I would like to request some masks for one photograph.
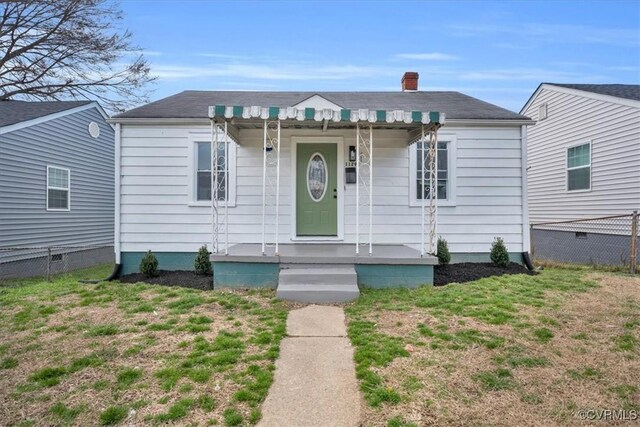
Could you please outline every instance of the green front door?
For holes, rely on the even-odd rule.
[[[297,144],[296,172],[297,176],[296,189],[296,229],[298,236],[337,236],[337,144],[333,143],[307,144],[308,143]]]

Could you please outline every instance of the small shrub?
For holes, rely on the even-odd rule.
[[[210,259],[210,253],[204,244],[198,251],[197,255],[195,259],[195,269],[197,274],[204,275],[212,275],[212,267]]]
[[[490,257],[491,261],[498,266],[502,267],[506,267],[510,262],[508,253],[506,247],[502,238],[496,237],[493,243],[492,242]]]
[[[437,242],[437,255],[440,265],[444,265],[449,264],[451,260],[451,256],[449,251],[448,244],[446,240],[440,237]]]
[[[139,268],[144,275],[148,277],[154,277],[158,275],[158,263],[157,259],[153,253],[149,250],[142,259]]]

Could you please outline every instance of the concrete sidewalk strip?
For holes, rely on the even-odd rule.
[[[289,334],[299,334],[282,340],[280,350],[280,357],[276,362],[275,380],[262,407],[263,418],[258,425],[264,427],[279,426],[296,427],[327,426],[358,426],[360,420],[361,398],[355,374],[355,366],[353,360],[354,351],[346,335],[344,320],[344,312],[340,307],[318,306],[310,306],[290,312],[287,324]]]
[[[323,336],[346,337],[347,333],[346,330],[344,310],[340,307],[328,306],[311,305],[300,309],[291,311],[287,319],[287,332],[289,336],[296,337],[318,337]]]

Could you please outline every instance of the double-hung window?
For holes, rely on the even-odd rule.
[[[212,190],[212,178],[213,160],[211,152],[212,146],[211,141],[194,141],[194,157],[193,162],[194,170],[192,199],[194,205],[210,205]],[[226,158],[225,157],[225,148],[224,144],[218,144],[218,162],[216,174],[217,174],[218,201],[225,202],[225,193],[232,202],[235,198],[233,193],[234,189],[235,176],[233,174],[235,161],[235,144],[231,143],[227,143]]]
[[[47,190],[46,207],[48,211],[70,211],[70,169],[52,166],[47,166]]]
[[[440,204],[455,204],[455,171],[453,170],[455,166],[454,155],[455,157],[455,137],[451,137],[447,140],[438,140],[437,147],[436,184],[436,197]],[[429,188],[430,160],[427,146],[423,147],[428,152],[424,153],[422,143],[417,143],[410,147],[410,204],[414,206],[419,206],[423,198],[429,199]],[[423,164],[423,155],[426,162],[426,166],[424,170],[424,187],[422,182]]]
[[[591,142],[580,145],[567,148],[567,191],[588,190],[591,188],[590,178],[591,180]]]

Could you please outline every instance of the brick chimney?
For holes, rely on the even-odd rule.
[[[402,87],[402,91],[418,91],[418,84],[419,74],[416,72],[405,72],[403,76],[401,81]]]

